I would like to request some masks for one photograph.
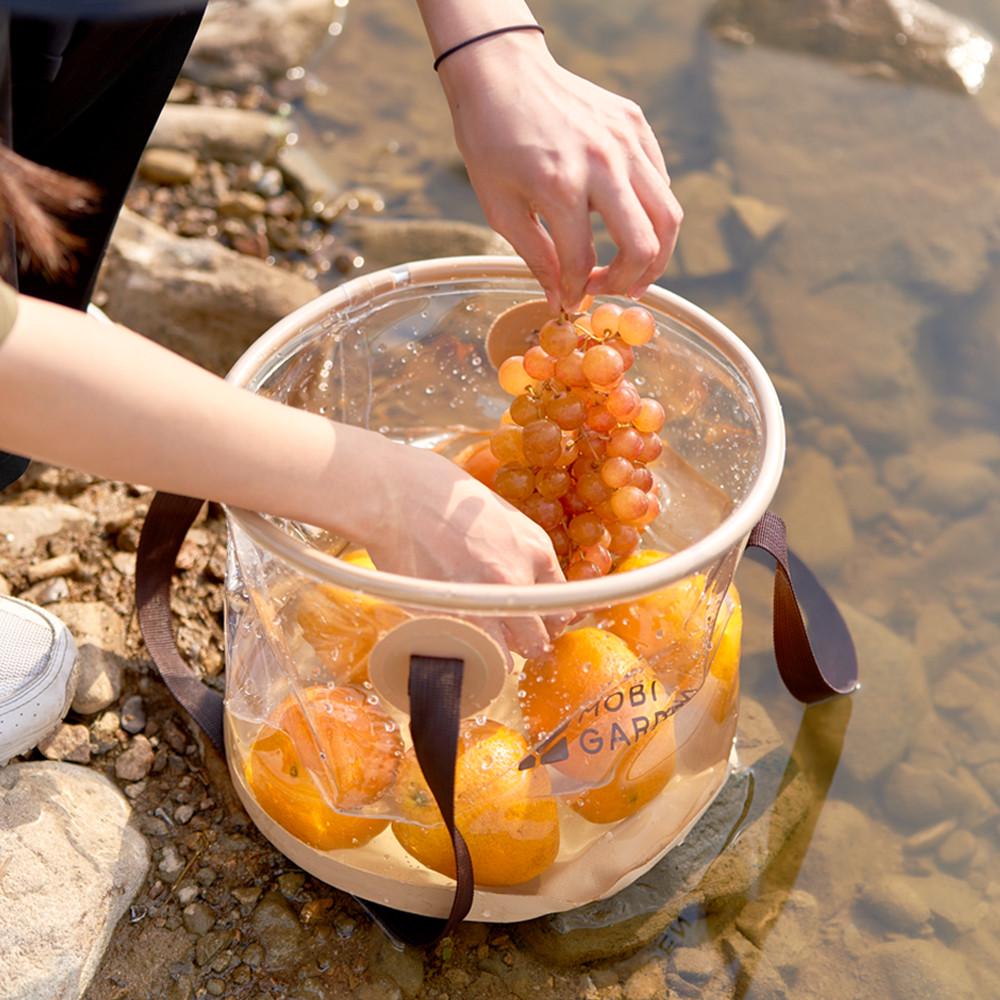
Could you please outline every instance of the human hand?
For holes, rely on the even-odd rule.
[[[377,532],[363,541],[379,570],[427,579],[469,583],[495,583],[522,586],[564,580],[551,542],[542,528],[452,462],[434,452],[390,443],[392,480],[383,486]],[[501,644],[527,657],[540,655],[566,620],[558,615],[542,619],[537,616],[513,616],[501,619],[474,616],[473,623],[491,633]]]
[[[660,145],[637,105],[563,69],[551,57],[539,33],[519,31],[499,36],[455,53],[442,63],[439,73],[451,109],[457,142],[489,224],[511,243],[541,283],[551,307],[574,309],[586,294],[625,294],[636,298],[664,271],[675,245],[683,212],[672,192]],[[590,213],[599,213],[619,251],[609,266],[597,268]]]

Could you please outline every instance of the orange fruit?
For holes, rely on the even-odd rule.
[[[302,591],[296,607],[296,619],[306,640],[314,649],[323,665],[335,682],[343,684],[358,684],[368,679],[368,657],[373,646],[383,633],[407,618],[401,610],[372,596],[329,584],[319,584]],[[366,550],[356,550],[341,557],[345,562],[374,570],[374,565]]]
[[[355,688],[314,686],[301,692],[301,701],[292,694],[281,703],[264,724],[248,753],[244,771],[248,787],[264,811],[298,839],[322,851],[361,846],[386,828],[388,821],[343,813],[336,810],[361,810],[372,804],[390,789],[398,772],[403,746],[397,727],[382,709],[367,702],[365,694]]]
[[[575,791],[566,799],[571,807],[593,823],[613,822],[630,816],[661,792],[675,771],[675,750],[669,691],[620,637],[592,626],[563,633],[545,655],[525,662],[519,690],[522,711],[529,737],[539,751],[539,757],[569,779]]]
[[[732,684],[738,668],[742,617],[740,599],[735,585],[731,585],[711,631],[709,625],[711,607],[705,574],[696,573],[655,592],[610,608],[600,624],[623,639],[636,654],[644,658],[664,682],[677,689],[699,688],[704,680],[707,657],[715,650],[709,670],[728,685]],[[643,550],[628,557],[616,568],[615,573],[632,571],[665,558],[667,553],[654,550]]]
[[[463,450],[456,458],[456,463],[472,476],[488,487],[493,488],[496,473],[501,463],[491,450],[489,439],[474,444]]]
[[[470,851],[477,886],[503,886],[521,884],[541,874],[553,863],[559,851],[559,826],[556,803],[545,768],[518,770],[530,748],[521,734],[491,719],[482,724],[467,721],[461,725],[455,776],[456,783],[455,806],[456,824]],[[404,818],[393,823],[393,832],[404,850],[429,868],[453,878],[455,871],[451,841],[412,749],[403,760],[397,785],[398,802]]]

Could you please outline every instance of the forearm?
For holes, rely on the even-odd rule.
[[[376,531],[379,519],[377,473],[380,449],[398,447],[374,434],[276,403],[237,388],[134,333],[39,300],[22,297],[17,323],[0,349],[0,447],[100,475],[306,521],[362,541]]]

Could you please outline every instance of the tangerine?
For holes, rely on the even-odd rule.
[[[585,627],[562,634],[545,655],[525,662],[519,693],[527,731],[534,745],[541,746],[541,757],[572,781],[575,792],[566,799],[571,807],[593,823],[609,823],[631,816],[663,790],[675,771],[675,745],[669,693],[645,663],[618,636],[594,627]]]
[[[398,728],[381,708],[368,702],[363,692],[348,686],[332,688],[317,685],[285,699],[265,722],[247,754],[244,772],[248,787],[266,813],[299,840],[322,851],[361,846],[386,828],[389,821],[348,814],[337,810],[359,810],[374,803],[394,784],[403,748]]]
[[[471,445],[457,456],[456,463],[467,472],[489,488],[493,489],[496,474],[501,462],[492,452],[489,439]]]
[[[305,590],[299,597],[295,616],[305,638],[336,682],[343,684],[359,684],[368,679],[368,658],[372,648],[383,633],[407,618],[400,609],[375,597],[330,584],[319,584]],[[371,569],[376,568],[366,550],[355,550],[340,557],[346,562]]]
[[[623,639],[634,652],[648,661],[656,674],[672,686],[680,689],[700,687],[703,680],[706,658],[712,654],[709,670],[728,690],[732,689],[738,669],[742,623],[741,601],[735,585],[731,585],[715,619],[714,626],[710,629],[711,602],[707,598],[707,579],[703,573],[695,573],[655,592],[610,608],[600,624]],[[666,553],[651,549],[634,553],[621,562],[614,572],[627,572],[666,558]]]
[[[530,750],[523,736],[512,729],[492,720],[481,723],[467,721],[461,725],[455,775],[455,819],[470,851],[477,886],[503,886],[521,884],[541,874],[553,863],[559,851],[559,824],[556,803],[545,768],[518,769]],[[454,878],[455,870],[452,844],[412,748],[404,757],[397,786],[397,797],[404,817],[391,825],[398,841],[409,854],[433,870]]]

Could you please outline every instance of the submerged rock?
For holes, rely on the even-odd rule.
[[[709,14],[709,23],[721,36],[747,43],[756,41],[792,50],[810,52],[840,61],[871,67],[882,74],[962,92],[975,93],[981,89],[994,49],[993,41],[983,30],[925,0],[720,0]]]
[[[144,838],[129,824],[130,806],[105,777],[87,769],[67,764],[33,762],[10,765],[0,771],[0,869],[3,903],[0,907],[0,995],[7,1000],[33,1000],[80,997],[87,989],[113,929],[147,875],[148,853]]]
[[[223,375],[249,344],[274,323],[317,295],[318,288],[306,279],[235,252],[207,239],[190,239],[174,236],[155,224],[124,209],[116,226],[101,281],[107,300],[105,310],[115,319],[213,371]]]

